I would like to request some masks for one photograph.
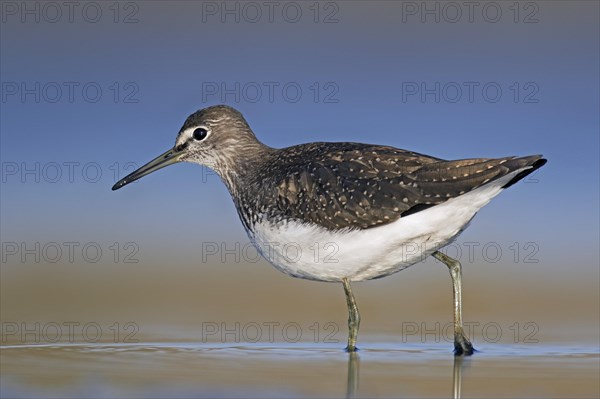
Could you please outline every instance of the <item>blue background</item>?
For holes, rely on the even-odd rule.
[[[55,11],[37,3],[39,22],[21,10],[3,9],[1,74],[2,82],[1,154],[3,165],[1,204],[3,241],[85,238],[92,240],[147,240],[170,252],[174,247],[205,240],[245,238],[223,185],[213,173],[185,163],[171,167],[117,193],[109,190],[116,177],[132,171],[130,161],[139,166],[173,145],[176,134],[187,115],[199,108],[223,102],[241,109],[260,139],[276,148],[311,141],[354,141],[386,144],[447,158],[490,157],[544,153],[550,163],[530,179],[538,184],[519,184],[488,206],[470,229],[470,238],[538,242],[548,269],[598,275],[599,143],[598,6],[596,2],[536,2],[536,10],[521,3],[517,24],[509,2],[500,2],[502,17],[494,24],[477,7],[470,23],[465,7],[456,24],[454,10],[440,8],[440,18],[407,8],[421,3],[359,2],[320,3],[319,24],[310,3],[297,2],[303,13],[298,23],[287,22],[280,7],[276,8],[271,23],[263,6],[258,22],[252,23],[256,12],[237,3],[239,23],[233,14],[221,15],[220,3],[146,1],[120,5],[117,18],[112,3],[98,3],[103,15],[93,24],[95,9],[75,8],[71,23],[64,7],[57,23]],[[436,103],[434,95],[407,95],[402,89],[423,83],[429,88],[451,84]],[[222,84],[234,89],[236,82],[249,91],[230,94],[204,92],[205,87]],[[503,90],[498,102],[489,101],[481,89],[489,81]],[[289,81],[303,89],[299,101],[295,102],[281,90]],[[90,101],[96,91],[83,92],[83,86],[90,83],[103,91],[97,103]],[[469,101],[464,82],[476,82],[473,101]],[[277,82],[272,103],[264,82]],[[21,84],[33,89],[38,82],[38,95],[22,93]],[[75,162],[73,183],[63,162]],[[76,82],[72,102],[64,82]],[[321,84],[317,103],[310,87],[316,82]],[[39,177],[22,173],[25,168],[38,168]],[[458,101],[454,102],[456,84],[464,89]],[[53,104],[56,84],[64,89]],[[56,168],[48,163],[59,163],[61,176],[55,180]],[[257,84],[264,89],[259,97],[254,90]],[[512,84],[519,83],[517,102]],[[114,99],[116,81],[121,97]]]

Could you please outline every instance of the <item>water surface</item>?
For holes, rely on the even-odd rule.
[[[145,342],[133,344],[116,343],[20,345],[3,346],[1,350],[2,397],[245,397],[533,397],[599,397],[600,360],[598,348],[593,345],[524,345],[486,344],[471,358],[454,358],[447,343],[429,344],[365,343],[356,355],[348,355],[337,345],[301,343],[231,344],[183,342]]]

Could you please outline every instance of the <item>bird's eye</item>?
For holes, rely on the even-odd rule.
[[[199,127],[201,128],[196,128],[193,132],[192,136],[195,140],[200,141],[206,138],[208,134],[208,132],[205,128]]]

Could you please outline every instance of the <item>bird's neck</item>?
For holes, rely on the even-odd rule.
[[[246,142],[242,145],[236,147],[224,152],[221,157],[215,160],[214,169],[221,178],[231,194],[235,197],[239,197],[241,192],[253,182],[256,176],[256,172],[270,159],[275,149],[268,146],[255,139],[255,140]]]

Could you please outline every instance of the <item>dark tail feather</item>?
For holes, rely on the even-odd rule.
[[[511,186],[519,181],[528,175],[532,173],[547,163],[547,160],[540,155],[533,155],[535,156],[530,156],[518,158],[513,159],[509,161],[504,165],[512,169],[519,169],[528,166],[532,167],[519,173],[501,188],[507,188]]]

